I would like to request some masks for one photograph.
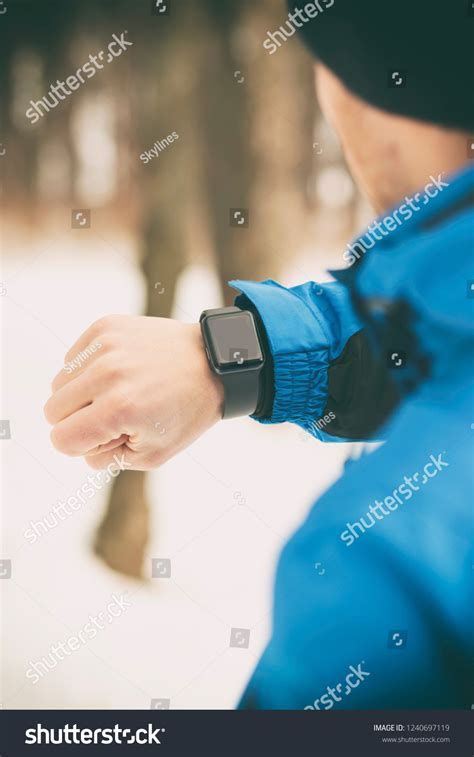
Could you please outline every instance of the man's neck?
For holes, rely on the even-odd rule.
[[[377,212],[382,213],[403,201],[405,197],[414,195],[425,187],[432,179],[440,176],[444,179],[453,173],[462,169],[469,161],[468,151],[470,144],[469,134],[448,130],[413,121],[407,127],[407,134],[403,133],[405,125],[402,122],[400,132],[397,136],[395,158],[390,155],[388,160],[392,162],[393,171],[384,172],[385,186],[378,185],[375,201]]]

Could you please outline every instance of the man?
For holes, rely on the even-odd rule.
[[[93,468],[104,468],[118,451],[134,469],[148,469],[162,464],[222,418],[247,413],[266,423],[292,421],[324,441],[376,438],[386,443],[347,468],[340,480],[318,501],[282,553],[276,576],[273,634],[240,704],[249,708],[468,708],[472,702],[472,645],[469,591],[471,579],[473,394],[471,374],[474,337],[472,310],[474,294],[473,241],[474,170],[471,163],[474,128],[471,47],[473,18],[467,2],[401,2],[389,10],[378,0],[338,0],[294,9],[264,54],[276,54],[296,26],[318,58],[316,77],[321,106],[338,133],[352,174],[381,216],[343,253],[348,268],[334,273],[335,282],[319,285],[312,282],[287,290],[275,283],[232,282],[240,292],[234,309],[203,313],[201,326],[162,319],[113,316],[94,323],[66,354],[66,363],[93,344],[101,344],[74,372],[59,372],[45,410],[56,448],[69,455],[83,455]],[[326,568],[323,577],[315,574],[315,561]]]

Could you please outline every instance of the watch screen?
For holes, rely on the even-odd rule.
[[[212,337],[212,344],[215,354],[214,356],[219,367],[236,366],[251,362],[262,362],[263,357],[253,319],[249,313],[242,312],[208,319]]]

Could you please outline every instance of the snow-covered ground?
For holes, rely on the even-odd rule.
[[[149,478],[149,492],[153,503],[152,540],[147,561],[151,576],[151,557],[171,558],[171,578],[155,579],[141,584],[111,572],[92,554],[91,541],[106,501],[106,489],[99,491],[86,505],[32,544],[23,536],[30,523],[44,518],[58,500],[72,496],[92,472],[82,460],[65,458],[52,448],[41,408],[49,395],[51,378],[60,369],[66,349],[92,321],[105,314],[142,312],[143,284],[131,256],[131,239],[98,235],[92,229],[42,237],[19,247],[5,265],[1,303],[3,314],[3,403],[0,417],[11,421],[12,439],[0,441],[3,462],[2,537],[0,559],[12,559],[12,578],[0,581],[3,596],[1,622],[3,640],[0,702],[7,708],[149,708],[152,699],[170,699],[172,708],[233,708],[268,638],[272,603],[272,584],[277,557],[283,543],[302,519],[316,496],[336,478],[348,453],[347,445],[322,445],[293,426],[263,427],[245,418],[221,424]],[[34,684],[25,671],[57,645],[76,635],[118,595],[128,592],[129,607]],[[175,316],[184,320],[197,318],[202,308],[219,305],[217,285],[208,269],[190,268],[182,275]],[[249,648],[229,647],[231,628],[250,629]],[[308,271],[308,256],[302,256],[301,265],[289,271],[284,283],[301,281],[301,267]]]

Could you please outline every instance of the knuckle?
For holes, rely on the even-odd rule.
[[[110,316],[103,316],[92,323],[91,329],[91,333],[95,335],[102,333],[107,331],[110,325]]]
[[[109,332],[107,334],[97,337],[94,341],[97,347],[100,345],[100,354],[107,354],[111,353],[116,345],[116,338],[115,340]]]
[[[92,327],[94,332],[98,334],[102,333],[106,333],[110,331],[114,331],[119,324],[123,316],[110,314],[102,317],[96,321],[94,323]]]
[[[125,374],[125,364],[119,357],[117,354],[107,353],[109,354],[103,356],[102,359],[97,360],[97,371],[102,381],[108,384],[112,383],[112,384],[123,378]]]

